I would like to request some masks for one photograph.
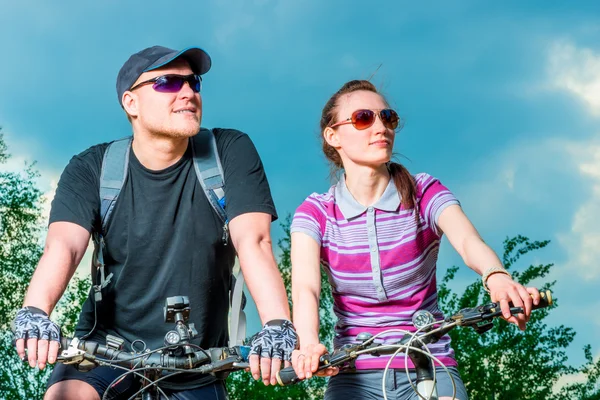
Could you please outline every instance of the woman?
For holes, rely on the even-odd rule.
[[[335,313],[338,319],[334,347],[352,342],[359,332],[377,333],[391,328],[415,330],[411,322],[412,313],[421,309],[429,310],[437,319],[443,318],[437,304],[436,263],[441,235],[445,234],[468,266],[482,276],[484,285],[494,301],[499,301],[506,319],[524,329],[533,305],[539,303],[539,292],[533,288],[526,288],[512,280],[495,253],[484,243],[450,191],[436,179],[426,174],[411,175],[402,165],[390,162],[399,117],[369,81],[350,81],[331,97],[322,111],[321,126],[324,154],[335,168],[345,171],[340,181],[325,194],[311,194],[297,210],[292,223],[292,275],[294,323],[299,334],[300,350],[293,352],[292,363],[299,378],[310,378],[317,368],[319,357],[328,350],[318,340],[319,321],[320,265],[324,266],[332,286]],[[361,356],[356,363],[356,372],[339,372],[333,369],[326,370],[322,375],[335,375],[330,379],[325,399],[382,399],[381,382],[388,357]],[[404,357],[396,357],[391,366],[396,369],[387,383],[388,398],[408,399],[417,398],[404,372]],[[449,368],[457,385],[457,399],[465,400],[467,396],[457,370],[450,339],[447,335],[437,343],[429,346],[431,352]],[[452,387],[450,379],[443,369],[437,368],[437,388],[440,399],[451,399]],[[514,318],[508,311],[508,301],[525,308],[525,314]],[[383,337],[386,342],[398,341],[402,334],[389,334]]]

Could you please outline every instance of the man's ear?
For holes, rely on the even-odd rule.
[[[138,117],[138,99],[137,95],[130,91],[126,91],[123,93],[122,100],[123,108],[130,117]]]
[[[325,140],[328,144],[334,148],[339,148],[340,144],[338,135],[337,131],[330,127],[326,127],[324,131],[323,132],[323,136]]]

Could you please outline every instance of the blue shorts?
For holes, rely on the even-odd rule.
[[[74,366],[57,363],[52,372],[47,384],[48,388],[55,383],[68,380],[78,380],[83,381],[91,385],[97,392],[101,398],[111,383],[126,371],[104,366],[97,367],[88,372],[80,372]],[[217,400],[226,400],[228,397],[224,382],[221,379],[198,388],[181,390],[162,389],[169,398],[175,400],[194,400],[198,399]],[[140,378],[132,374],[128,374],[123,380],[109,390],[109,398],[128,398],[135,394],[141,387]]]
[[[383,398],[382,389],[383,369],[377,370],[342,371],[337,375],[330,378],[324,399],[329,400],[378,400]],[[386,395],[389,400],[420,400],[408,380],[404,369],[389,369],[386,378]],[[438,397],[452,397],[453,393],[451,379],[442,367],[436,367],[436,382]],[[456,400],[468,400],[466,390],[456,367],[447,367],[456,385]],[[412,381],[415,386],[416,375],[412,369],[410,376]]]

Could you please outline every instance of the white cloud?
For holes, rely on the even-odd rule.
[[[42,209],[42,217],[44,221],[48,221],[50,212],[51,203],[55,195],[56,190],[58,181],[59,178],[45,177],[50,179],[49,186],[51,187],[47,191],[43,193],[43,201],[44,201]]]
[[[575,271],[580,276],[586,279],[595,279],[600,277],[600,229],[599,220],[600,222],[600,143],[580,143],[570,146],[569,150],[575,160],[579,160],[579,172],[589,190],[589,197],[580,205],[573,218],[570,231],[558,234],[559,241],[565,248],[569,256],[567,266],[570,271]]]
[[[585,375],[581,373],[575,374],[565,375],[561,376],[553,386],[553,393],[559,393],[560,389],[568,385],[578,383],[585,383],[587,380]],[[596,354],[593,358],[594,362],[598,362],[600,358],[600,354]]]
[[[573,217],[570,230],[559,234],[559,241],[569,255],[567,269],[575,272],[580,276],[587,279],[592,279],[600,277],[600,227],[598,223],[600,219],[600,134],[597,137],[584,141],[570,143],[565,149],[578,166],[578,178],[588,190],[589,195],[579,206]],[[549,53],[548,62],[550,74],[550,82],[552,86],[569,91],[587,105],[591,114],[600,116],[600,55],[590,49],[580,48],[568,41],[560,41],[553,44]]]
[[[573,374],[569,375],[564,375],[560,377],[554,385],[553,388],[553,392],[557,394],[560,390],[560,389],[567,385],[578,383],[584,383],[586,380],[584,374]]]
[[[542,231],[547,236],[533,239],[555,238],[563,255],[551,274],[555,278],[581,278],[600,282],[600,202],[600,141],[594,138],[578,141],[555,138],[533,141],[522,140],[499,152],[489,156],[477,167],[480,175],[463,186],[459,186],[457,192],[465,210],[476,226],[481,229],[485,239],[493,236],[494,232],[500,232],[504,235],[524,234],[528,236],[527,230]],[[524,229],[524,232],[515,232],[515,228]],[[492,243],[498,249],[496,241],[495,237]],[[576,190],[577,196],[570,192]]]
[[[555,87],[566,90],[577,96],[588,105],[593,114],[600,115],[600,55],[595,53],[590,49],[576,47],[573,43],[566,41],[558,41],[553,44],[550,49],[548,64],[551,82]]]
[[[5,132],[2,132],[10,157],[5,164],[0,165],[1,170],[17,173],[23,173],[26,167],[35,161],[31,153],[37,152],[37,146],[35,142],[30,140],[26,142],[18,139],[15,136]],[[47,221],[49,213],[50,204],[53,198],[60,175],[60,172],[53,169],[43,167],[36,163],[33,167],[40,175],[35,181],[38,188],[42,191],[44,201],[42,215]]]

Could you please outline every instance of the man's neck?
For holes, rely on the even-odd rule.
[[[187,148],[189,140],[187,137],[175,138],[164,136],[152,135],[140,132],[135,132],[132,147],[134,153],[136,157],[145,168],[156,171],[165,169],[179,161],[185,152]]]

